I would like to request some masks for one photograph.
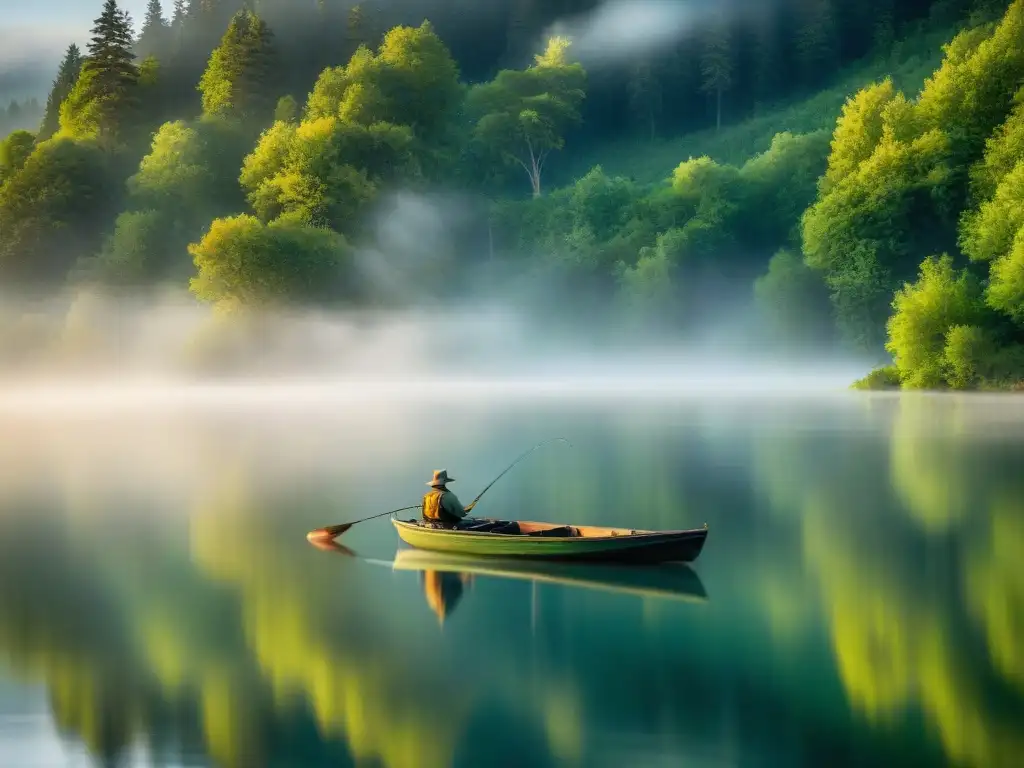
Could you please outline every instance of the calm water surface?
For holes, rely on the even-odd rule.
[[[372,765],[394,768],[461,766],[1018,766],[1024,764],[1024,398],[883,397],[695,398],[478,398],[458,403],[353,396],[318,402],[236,395],[199,403],[103,401],[100,407],[8,407],[0,415],[0,765],[319,766]],[[528,446],[555,435],[574,443],[544,447],[493,487],[479,507],[480,514],[649,528],[710,527],[709,539],[691,578],[658,577],[668,595],[624,593],[620,578],[575,585],[536,579],[405,566],[396,535],[387,519],[357,526],[342,539],[349,551],[320,551],[304,541],[306,530],[417,502],[432,469],[448,467],[465,502]]]

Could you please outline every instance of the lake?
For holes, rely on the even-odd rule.
[[[0,402],[0,765],[115,765],[240,767],[377,765],[389,768],[460,766],[1019,766],[1024,755],[1024,398],[796,393],[779,396],[537,391],[452,398],[370,387],[340,391],[284,385],[127,394],[86,391],[74,400],[55,394]],[[645,528],[710,527],[707,544],[690,577],[658,575],[649,592],[630,592],[612,577],[571,584],[540,574],[457,573],[418,567],[403,554],[388,518],[359,524],[339,540],[345,549],[319,550],[304,540],[307,530],[417,503],[433,469],[448,468],[465,503],[529,446],[555,436],[572,442],[541,447],[493,487],[476,510],[483,515]]]

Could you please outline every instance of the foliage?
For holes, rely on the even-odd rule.
[[[759,317],[764,320],[763,333],[765,337],[777,343],[815,346],[823,348],[833,341],[831,305],[828,300],[828,293],[819,273],[808,268],[799,254],[789,249],[782,249],[769,260],[767,272],[755,280],[753,289],[755,304]]]
[[[376,55],[361,47],[343,69],[325,69],[311,93],[300,125],[280,120],[263,133],[255,149],[244,160],[241,181],[253,209],[264,223],[286,214],[315,226],[327,226],[346,234],[356,233],[358,216],[382,186],[400,179],[412,180],[421,175],[424,163],[430,164],[438,158],[434,150],[443,143],[445,130],[461,93],[454,62],[427,22],[417,28],[398,28],[387,34]]]
[[[0,186],[6,178],[11,177],[22,168],[35,147],[36,136],[29,132],[24,130],[11,133],[0,144]]]
[[[81,270],[85,279],[97,279],[110,286],[138,288],[152,283],[154,279],[165,275],[168,271],[164,256],[168,248],[168,237],[173,235],[173,222],[169,221],[171,214],[159,210],[147,209],[122,213],[116,221],[114,231],[107,240],[96,258],[83,264]]]
[[[522,71],[501,70],[492,82],[473,87],[469,92],[467,109],[474,119],[473,138],[499,155],[507,163],[520,165],[528,175],[534,197],[540,196],[544,165],[549,153],[563,147],[565,129],[580,120],[579,110],[584,98],[585,72],[580,64],[568,62],[569,40],[555,36],[549,41],[545,53],[536,57],[534,65]]]
[[[146,12],[140,34],[134,48],[136,55],[143,60],[149,56],[164,57],[170,52],[172,39],[171,34],[171,26],[164,17],[160,0],[148,0]]]
[[[730,47],[729,30],[722,21],[713,25],[706,39],[701,62],[702,86],[705,91],[716,94],[716,130],[721,129],[722,117],[722,95],[731,87],[733,79],[733,57]]]
[[[60,132],[69,138],[84,139],[94,138],[106,142],[120,142],[129,139],[137,125],[139,72],[132,51],[133,37],[129,15],[118,7],[116,0],[106,0],[103,11],[94,24],[86,58],[77,81],[60,108]]]
[[[899,389],[901,385],[900,374],[898,368],[893,365],[889,365],[874,369],[868,375],[852,384],[850,388],[860,390],[888,390]]]
[[[983,159],[971,169],[972,192],[975,201],[987,200],[993,196],[999,183],[1020,161],[1024,160],[1024,87],[1015,95],[1015,106],[1008,118],[986,142],[986,150]]]
[[[328,302],[355,295],[347,270],[351,254],[345,239],[332,231],[283,220],[266,225],[248,214],[235,217],[215,220],[200,242],[189,247],[199,273],[191,281],[191,290],[202,301],[249,305],[285,304],[305,301]]]
[[[859,165],[869,159],[882,139],[883,132],[882,111],[895,97],[896,93],[891,79],[887,78],[881,82],[871,85],[861,90],[845,104],[834,130],[827,170],[821,182],[822,191],[826,193],[855,171]]]
[[[274,123],[278,122],[291,123],[297,120],[299,112],[299,107],[295,98],[290,95],[286,95],[279,99],[275,108],[274,115]]]
[[[889,340],[885,348],[891,353],[905,388],[936,388],[946,383],[948,362],[946,351],[950,329],[956,326],[972,326],[982,319],[981,289],[968,273],[954,271],[952,257],[944,255],[938,258],[928,258],[921,264],[918,282],[907,284],[897,293],[893,302],[895,313],[888,322]],[[955,345],[951,355],[954,360],[961,360],[965,341],[958,333],[954,338]],[[954,379],[962,375],[963,366],[959,365],[954,374]]]
[[[43,118],[38,135],[40,141],[48,139],[60,130],[60,110],[63,102],[71,92],[79,76],[83,62],[80,50],[77,45],[71,44],[68,48],[58,70],[47,99]]]
[[[104,152],[94,144],[57,137],[39,144],[21,167],[0,188],[0,274],[6,282],[60,285],[75,259],[96,249],[103,231],[96,222],[109,222],[120,196],[114,187]]]
[[[117,286],[136,286],[161,280],[183,281],[189,277],[193,265],[187,251],[188,244],[201,235],[213,215],[224,215],[242,206],[240,186],[228,174],[239,161],[243,139],[234,123],[211,119],[192,122],[175,121],[164,124],[154,136],[150,151],[141,161],[138,172],[127,180],[128,209],[118,217],[114,229],[97,258],[83,263],[80,277]]]
[[[803,222],[803,249],[808,265],[823,272],[835,303],[840,331],[849,344],[864,350],[874,349],[883,339],[885,308],[898,284],[912,275],[924,252],[947,245],[952,238],[950,222],[942,215],[937,193],[946,179],[949,142],[943,133],[934,129],[909,142],[898,139],[893,131],[886,132],[872,154],[806,211]]]
[[[400,189],[425,196],[456,186],[490,199],[488,221],[466,209],[474,234],[438,257],[438,281],[450,281],[453,263],[476,268],[480,247],[486,248],[489,273],[510,277],[515,291],[574,315],[601,311],[609,327],[624,319],[634,329],[686,334],[723,323],[762,343],[808,350],[841,341],[873,354],[896,348],[905,386],[984,386],[1011,378],[1024,332],[1022,144],[1024,0],[952,35],[970,8],[958,0],[935,5],[931,19],[912,27],[917,11],[899,3],[876,14],[848,0],[808,0],[786,18],[772,7],[754,34],[722,15],[704,18],[680,44],[647,52],[615,73],[605,66],[585,73],[568,39],[554,36],[525,69],[508,68],[529,53],[467,47],[453,10],[428,0],[430,22],[403,27],[394,10],[376,6],[300,8],[275,0],[241,8],[234,2],[177,2],[168,24],[160,2],[150,2],[137,41],[126,13],[108,0],[96,24],[86,60],[71,46],[53,83],[40,136],[17,132],[0,144],[0,251],[11,280],[57,282],[68,277],[133,288],[186,281],[214,304],[355,298],[345,265],[350,242],[368,253],[387,249],[376,214],[387,193]],[[968,280],[974,314],[934,309],[928,295],[957,296],[961,279]],[[302,282],[333,259],[331,297]],[[692,132],[619,153],[632,136]],[[10,127],[25,119],[28,104],[14,103],[0,114]],[[526,171],[532,195],[522,200],[511,185],[519,167]],[[290,273],[279,261],[289,247],[307,254]],[[244,269],[225,266],[250,246],[258,252]],[[51,245],[61,252],[29,259],[29,249]],[[97,164],[95,179],[78,173],[88,157]],[[832,76],[874,46],[874,56]],[[58,113],[61,143],[47,142]],[[567,145],[566,162],[544,163]],[[599,162],[577,164],[603,147]]]
[[[274,105],[274,58],[273,35],[264,20],[247,9],[237,13],[232,19],[219,45],[212,54],[198,87],[202,95],[202,107],[205,115],[218,118],[231,119],[258,126],[272,116]]]
[[[1011,172],[1001,179],[991,198],[984,201],[977,210],[966,212],[961,227],[961,243],[964,251],[972,260],[993,262],[1008,254],[1018,233],[1024,226],[1024,158]]]

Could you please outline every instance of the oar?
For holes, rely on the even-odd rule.
[[[571,443],[567,440],[563,438],[555,438],[543,441],[524,453],[519,457],[508,467],[485,487],[477,497],[465,508],[467,513],[472,510],[483,495],[505,474],[521,461],[534,451],[546,444],[552,442],[560,441],[565,442],[571,447]]]
[[[318,540],[332,540],[344,533],[356,524],[370,520],[401,512],[420,508],[420,505],[414,505],[394,510],[347,523],[329,526],[314,530],[307,534],[307,540],[313,541]]]

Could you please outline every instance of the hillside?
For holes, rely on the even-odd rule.
[[[689,157],[707,156],[721,163],[741,164],[755,155],[768,150],[775,135],[782,132],[805,133],[833,129],[846,100],[871,83],[890,76],[898,90],[915,94],[943,60],[942,46],[951,40],[959,29],[949,26],[943,29],[923,31],[895,45],[885,53],[854,64],[836,74],[835,83],[809,96],[761,107],[760,114],[733,124],[726,124],[719,130],[711,128],[662,139],[637,136],[626,137],[565,152],[552,168],[551,181],[557,184],[571,183],[599,164],[607,173],[634,177],[639,183],[655,183],[664,180],[668,170]]]
[[[37,297],[97,295],[140,298],[184,290],[212,311],[200,345],[217,364],[237,358],[227,348],[258,349],[266,312],[424,307],[509,300],[547,328],[566,324],[582,339],[637,344],[672,339],[743,355],[861,353],[896,366],[872,380],[922,387],[1011,386],[1021,378],[1016,238],[1021,151],[1018,92],[1024,85],[1024,1],[956,0],[896,3],[877,18],[848,0],[774,7],[767,17],[709,18],[658,54],[638,50],[617,65],[597,61],[596,41],[584,26],[576,37],[549,35],[529,62],[509,67],[551,12],[604,13],[605,5],[581,0],[524,20],[515,13],[472,31],[436,2],[437,20],[405,25],[383,5],[326,3],[290,19],[280,0],[233,12],[230,4],[205,4],[166,21],[153,0],[138,36],[116,0],[106,0],[87,51],[70,46],[55,78],[38,132],[16,131],[0,144],[0,276],[10,296],[0,362],[70,354],[83,337],[100,348],[119,348],[87,300],[66,311],[25,314]],[[758,102],[781,105],[729,126],[729,116],[751,113]],[[651,132],[680,139],[637,143]],[[933,315],[936,294],[946,315]]]

